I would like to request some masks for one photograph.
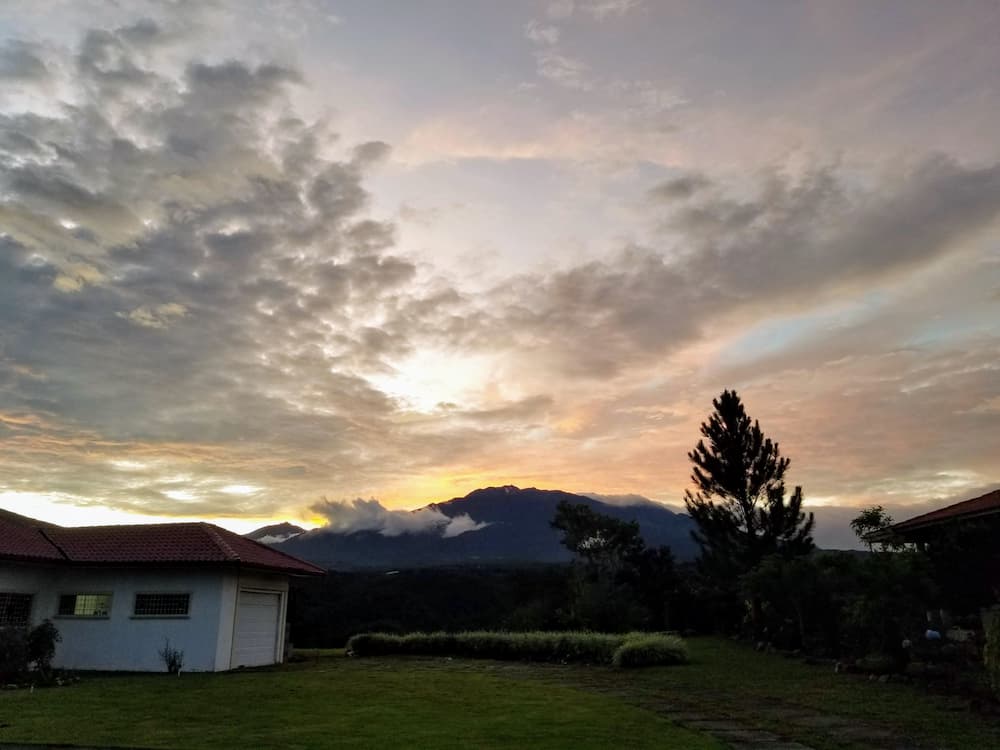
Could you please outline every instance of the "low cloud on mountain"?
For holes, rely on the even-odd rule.
[[[351,501],[335,502],[325,500],[312,506],[311,510],[324,519],[325,523],[319,530],[345,534],[365,531],[376,532],[389,538],[406,534],[436,534],[446,539],[487,527],[489,523],[478,523],[472,520],[468,514],[462,514],[451,517],[445,515],[435,508],[427,507],[412,511],[387,509],[378,501],[373,499],[365,500],[360,498]]]

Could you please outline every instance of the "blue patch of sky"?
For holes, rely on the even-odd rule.
[[[799,314],[766,319],[754,325],[726,347],[720,356],[720,365],[727,366],[742,364],[773,355],[809,339],[820,337],[827,332],[856,325],[874,316],[889,304],[889,296],[881,291],[873,291],[848,304],[841,302]]]
[[[507,11],[504,3],[444,3],[436,2],[404,3],[367,2],[357,4],[331,5],[331,9],[341,20],[340,30],[333,41],[327,29],[317,29],[308,41],[307,55],[319,61],[334,56],[362,74],[376,79],[395,81],[396,107],[416,113],[440,110],[458,102],[471,103],[506,79],[510,83],[533,74],[534,61],[527,53],[528,43],[523,36],[524,19]]]

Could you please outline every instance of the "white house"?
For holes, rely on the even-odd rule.
[[[277,663],[283,659],[289,577],[325,574],[323,569],[208,523],[195,523],[67,528],[54,526],[0,510],[0,627],[33,625],[50,618],[62,636],[53,665],[67,669],[162,671],[166,668],[160,653],[166,642],[183,653],[184,671],[218,671]]]

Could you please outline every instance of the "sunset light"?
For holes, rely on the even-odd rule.
[[[761,22],[753,3],[712,10],[655,2],[394,4],[391,13],[366,3],[193,3],[63,3],[59,14],[16,0],[1,7],[0,106],[0,317],[0,485],[6,507],[64,524],[199,518],[242,529],[261,521],[323,521],[311,509],[317,502],[375,498],[387,508],[410,509],[503,484],[645,497],[678,508],[690,484],[688,456],[713,397],[732,386],[792,459],[791,477],[819,513],[818,536],[838,544],[857,544],[842,520],[851,509],[878,502],[909,513],[997,485],[1000,337],[1000,169],[993,123],[1000,119],[994,13],[950,14],[939,5],[900,4],[887,30],[884,9],[806,2]]]

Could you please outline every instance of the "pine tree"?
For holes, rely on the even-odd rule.
[[[692,480],[697,492],[686,491],[685,505],[696,526],[693,536],[701,547],[703,568],[711,575],[732,579],[751,570],[770,554],[792,557],[809,552],[814,546],[811,534],[814,524],[813,514],[802,512],[802,488],[797,486],[786,502],[784,477],[790,461],[780,455],[779,445],[764,436],[757,421],[752,422],[736,392],[726,390],[713,403],[715,410],[701,426],[703,438],[688,455],[693,464]]]

